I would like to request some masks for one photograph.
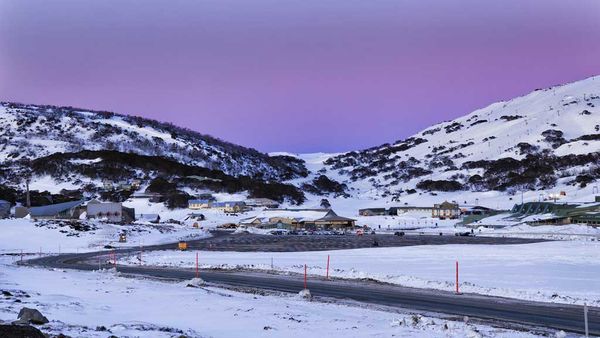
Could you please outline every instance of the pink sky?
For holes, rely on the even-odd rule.
[[[578,80],[600,73],[600,1],[513,0],[491,1],[470,0],[340,1],[311,0],[297,1],[216,1],[0,1],[0,100],[73,106],[132,114],[167,121],[259,150],[301,152],[354,150],[404,138],[436,122],[452,119],[499,100],[512,98],[538,88]]]

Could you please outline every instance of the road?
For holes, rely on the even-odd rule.
[[[410,288],[373,282],[338,280],[326,280],[321,277],[310,276],[308,287],[313,296],[338,298],[372,304],[478,318],[500,322],[508,322],[557,329],[584,334],[583,308],[579,306],[536,302],[472,294],[459,294],[435,290]],[[265,289],[290,293],[297,293],[303,289],[303,277],[295,275],[282,275],[252,272],[238,272],[208,271],[200,270],[201,277],[207,282],[242,287]],[[26,261],[24,264],[57,268],[85,270],[95,270],[99,268],[98,260],[103,267],[109,267],[97,257],[107,256],[107,251],[43,257]],[[214,243],[230,243],[228,247],[223,246],[219,249],[230,249],[232,243],[239,242],[241,251],[250,250],[249,242],[261,247],[265,247],[265,242],[277,244],[266,245],[266,249],[280,250],[281,246],[278,240],[261,238],[273,236],[229,236],[218,233],[214,238],[190,242],[191,246],[216,250]],[[188,269],[177,269],[146,266],[119,266],[117,270],[122,273],[180,280],[186,280],[195,277],[195,271]],[[589,308],[589,327],[591,335],[600,335],[600,308]],[[177,244],[166,244],[144,247],[144,251],[174,249]],[[138,252],[138,248],[118,249],[116,254],[123,255]],[[419,243],[422,239],[406,239]],[[425,241],[439,236],[432,236]]]

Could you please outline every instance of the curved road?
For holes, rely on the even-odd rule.
[[[578,306],[536,302],[471,294],[463,294],[457,295],[451,292],[413,288],[370,282],[339,280],[328,280],[311,276],[308,282],[308,288],[313,296],[330,297],[387,306],[471,317],[500,322],[508,322],[557,329],[584,334],[583,306]],[[225,284],[232,286],[265,289],[290,293],[296,293],[303,289],[303,277],[296,275],[281,275],[251,272],[232,272],[201,270],[201,277],[207,282]],[[99,268],[99,257],[107,257],[109,251],[102,251],[78,254],[67,254],[39,258],[26,261],[25,264],[48,267],[84,270],[95,270]],[[119,266],[117,270],[123,273],[179,280],[186,280],[195,277],[195,271],[188,269],[176,269],[145,266]],[[590,335],[600,335],[600,308],[592,307],[588,313]],[[211,239],[191,241],[190,245],[194,247],[206,247],[214,250],[214,246],[207,244],[215,240],[219,241],[228,240],[227,236],[219,234]],[[143,247],[145,251],[175,249],[176,243]],[[118,255],[137,253],[139,248],[116,249]],[[101,262],[103,268],[110,266]]]

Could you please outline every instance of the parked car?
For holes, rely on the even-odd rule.
[[[455,236],[472,236],[472,233],[470,232],[463,232],[459,233],[455,233]]]
[[[269,234],[274,235],[286,235],[288,232],[288,230],[282,229],[276,229],[269,231]]]
[[[362,236],[364,235],[364,231],[362,229],[358,229],[356,232],[357,237],[358,236]]]
[[[403,236],[406,234],[402,231],[397,231],[393,234],[396,236]]]

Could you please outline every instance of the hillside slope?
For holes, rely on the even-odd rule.
[[[320,173],[346,184],[357,195],[367,192],[383,197],[397,197],[419,191],[482,191],[493,190],[511,193],[522,190],[548,189],[559,186],[571,185],[581,187],[600,179],[600,76],[572,83],[536,91],[508,101],[495,103],[452,121],[437,124],[404,140],[359,151],[354,151],[330,157],[324,160]]]
[[[266,180],[280,180],[306,176],[306,170],[301,161],[283,157],[272,157],[252,149],[243,147],[183,128],[149,119],[106,112],[92,111],[66,107],[31,105],[0,102],[0,164],[8,164],[26,158],[30,160],[61,152],[78,152],[84,150],[107,150],[144,155],[165,157],[184,164],[222,171],[228,175],[237,176],[243,175]]]

